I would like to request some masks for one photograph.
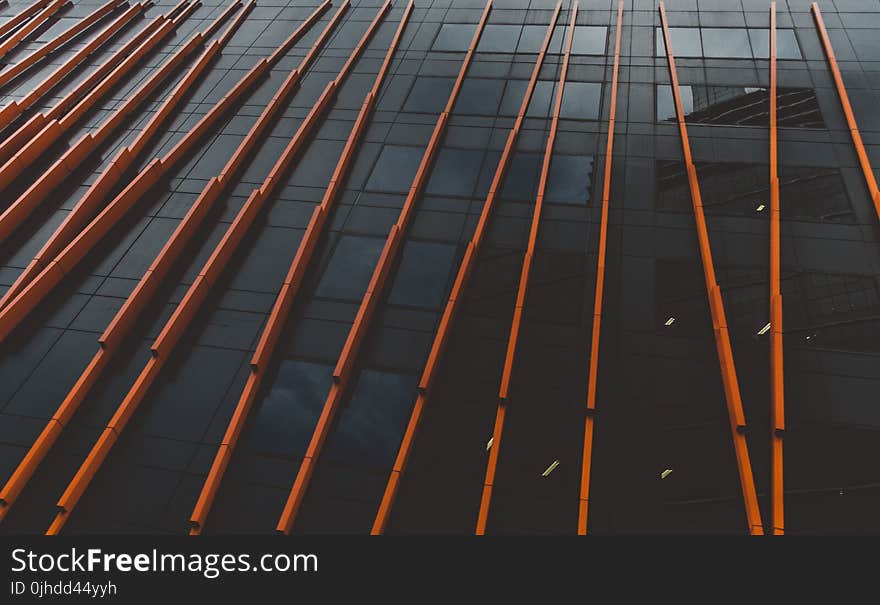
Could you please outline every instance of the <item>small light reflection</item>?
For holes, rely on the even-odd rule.
[[[756,212],[761,212],[765,209],[765,205],[763,204],[759,204],[756,208]]]
[[[670,468],[666,468],[660,475],[661,480],[662,479],[666,479],[673,471],[674,470]]]
[[[486,451],[488,451],[491,449],[494,439],[494,437],[493,437],[489,439],[486,445]]]
[[[665,325],[666,326],[671,326],[675,321],[676,320],[675,317],[670,317],[666,320]]]
[[[543,477],[546,477],[550,475],[560,463],[560,461],[559,460],[555,460],[542,474]]]
[[[757,334],[759,335],[763,335],[767,333],[770,329],[771,328],[771,324],[769,321],[765,326],[760,329]]]

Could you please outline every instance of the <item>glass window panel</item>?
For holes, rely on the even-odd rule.
[[[365,292],[384,245],[384,240],[380,238],[344,235],[340,239],[322,276],[316,291],[316,296],[349,300],[360,300]]]
[[[524,25],[516,51],[517,53],[538,53],[544,40],[548,28],[543,25]],[[549,53],[560,53],[562,47],[564,35],[561,29],[557,27],[554,30],[548,50]]]
[[[679,28],[673,27],[669,29],[674,55],[678,57],[700,57],[703,53],[702,45],[699,28]],[[665,56],[666,53],[662,28],[656,28],[656,50],[657,56]]]
[[[428,194],[448,196],[470,197],[476,185],[483,154],[483,150],[473,150],[449,148],[442,148],[438,155],[431,173],[426,190]]]
[[[794,30],[790,29],[777,29],[777,59],[801,59],[802,57]],[[754,56],[756,58],[769,59],[769,29],[756,29],[748,29],[748,31]]]
[[[571,54],[599,55],[604,55],[606,51],[607,28],[603,26],[576,26],[571,50]]]
[[[413,85],[403,109],[406,112],[429,113],[439,113],[444,109],[454,84],[454,78],[418,77]]]
[[[405,245],[402,258],[390,296],[390,304],[413,306],[436,309],[443,304],[450,271],[455,255],[455,246],[451,244],[409,240]]]
[[[535,198],[537,190],[537,175],[542,156],[537,153],[516,152],[510,161],[510,165],[506,173],[502,190],[502,197],[510,200],[527,201]]]
[[[360,466],[385,469],[390,467],[397,453],[415,399],[417,380],[415,376],[370,370],[364,370],[359,377],[351,397],[340,412],[339,422],[328,441],[325,454],[328,459]]]
[[[854,50],[858,58],[864,61],[880,61],[880,38],[876,29],[865,29],[851,28],[846,32],[853,46]]]
[[[657,85],[657,121],[676,121],[677,119],[671,85]],[[691,86],[679,86],[680,95],[685,116],[693,112],[693,92]]]
[[[702,28],[704,56],[718,58],[722,57],[729,58],[752,58],[752,53],[747,30],[732,28]]]
[[[432,50],[437,51],[460,52],[466,52],[473,38],[476,29],[476,25],[462,24],[443,24],[432,46]]]
[[[548,117],[554,94],[555,82],[539,80],[536,85],[526,112],[526,117]],[[511,116],[517,116],[527,88],[527,82],[523,80],[509,80],[507,84],[498,115]]]
[[[251,428],[248,432],[247,444],[249,449],[270,454],[297,457],[304,454],[331,385],[333,368],[327,365],[287,359],[281,362],[276,376],[268,392],[256,411]]]
[[[560,114],[561,118],[595,120],[599,119],[601,102],[602,84],[596,83],[569,82],[565,86]]]
[[[366,186],[366,190],[392,192],[408,192],[411,186],[421,160],[422,150],[416,147],[385,145],[373,169]]]
[[[504,89],[505,80],[497,79],[471,78],[464,81],[453,111],[460,114],[483,115],[496,116]]]
[[[593,161],[593,156],[565,155],[554,155],[551,162],[545,194],[545,200],[549,202],[572,204],[583,204],[589,202],[592,181]]]
[[[477,52],[484,52],[515,53],[522,26],[518,25],[486,25],[477,46]]]

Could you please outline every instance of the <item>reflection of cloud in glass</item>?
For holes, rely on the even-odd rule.
[[[414,402],[417,380],[415,376],[370,370],[364,370],[358,380],[351,398],[340,412],[338,425],[329,439],[325,453],[328,458],[349,464],[385,470],[393,463]]]
[[[284,359],[280,365],[277,376],[268,392],[254,415],[254,421],[248,433],[248,442],[250,449],[271,454],[298,457],[304,453],[330,386],[332,368],[328,365]]]

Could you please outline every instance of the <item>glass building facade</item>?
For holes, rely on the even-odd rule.
[[[207,0],[196,6],[157,0],[152,6],[84,0],[65,6],[12,0],[0,9],[2,128],[0,159],[0,532],[10,533],[578,534],[667,532],[776,533],[878,532],[880,525],[880,201],[875,180],[880,172],[880,0],[800,0],[780,0],[773,14],[766,0],[667,0],[662,13],[648,0],[497,0],[335,1],[258,0],[254,6]],[[719,298],[712,299],[693,200],[696,180]],[[726,334],[743,416],[734,420],[729,368],[718,346]],[[772,347],[771,299],[782,305],[778,340]],[[772,279],[774,219],[779,228],[778,279]],[[778,172],[778,213],[775,209],[771,169]],[[841,90],[859,127],[854,138]],[[611,156],[608,144],[611,109],[616,115]]]

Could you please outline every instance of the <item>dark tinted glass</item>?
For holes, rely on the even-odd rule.
[[[580,204],[589,203],[590,197],[590,189],[592,181],[593,160],[592,156],[561,155],[557,154],[552,157],[545,194],[545,200],[549,202],[572,204]]]
[[[521,30],[521,26],[517,25],[493,25],[491,24],[486,26],[481,36],[476,51],[485,52],[515,53]]]
[[[699,57],[703,55],[703,50],[699,28],[684,28],[670,27],[669,32],[674,56],[679,57]],[[656,28],[656,51],[658,56],[665,56],[666,52],[662,28]]]
[[[379,238],[346,235],[341,237],[335,248],[329,263],[320,281],[316,292],[317,296],[351,300],[359,300],[364,294],[384,244],[384,240]]]
[[[467,51],[472,40],[476,29],[476,25],[462,24],[443,24],[432,46],[432,50],[439,51],[458,51],[463,52]]]
[[[313,432],[331,384],[332,366],[296,360],[283,360],[269,390],[253,414],[253,423],[248,433],[246,444],[249,449],[267,454],[297,457],[303,455]]]
[[[442,148],[435,161],[426,190],[431,194],[449,196],[468,197],[473,193],[479,174],[480,166],[483,156],[483,150]]]
[[[325,453],[327,459],[357,466],[378,467],[383,468],[390,467],[396,454],[415,399],[416,377],[372,370],[364,370],[358,379],[352,396],[339,413],[339,421],[327,443]]]
[[[569,82],[565,85],[560,113],[560,117],[574,119],[595,120],[599,119],[602,89],[602,85],[597,83]]]
[[[438,308],[443,304],[447,283],[455,254],[455,245],[411,240],[405,245],[401,262],[395,278],[389,301],[393,304],[431,308]]]
[[[777,29],[777,59],[798,59],[802,58],[796,36],[794,30],[788,29]],[[769,58],[769,29],[748,29],[751,45],[755,58],[761,58],[765,59]]]
[[[537,187],[537,177],[542,155],[535,153],[516,152],[511,160],[502,189],[502,196],[507,199],[523,201],[535,199]]]
[[[746,58],[752,58],[752,53],[747,30],[730,28],[702,28],[703,51],[705,57]]]
[[[607,28],[598,26],[576,26],[571,49],[571,54],[598,55],[604,55],[606,51]]]
[[[505,80],[499,79],[468,78],[464,81],[454,108],[454,112],[459,114],[486,115],[493,116],[497,114],[505,86]]]
[[[679,86],[686,121],[690,123],[743,126],[769,126],[769,94],[767,89],[758,87],[712,86]],[[825,128],[815,91],[803,88],[779,88],[777,92],[777,122],[780,127]],[[672,121],[676,119],[671,86],[660,84],[657,88],[657,121]]]
[[[374,167],[366,186],[367,190],[394,192],[408,192],[417,171],[421,158],[423,150],[416,147],[385,145]]]
[[[450,78],[418,77],[415,82],[403,107],[403,111],[422,113],[438,113],[443,110],[447,102],[455,80]]]
[[[725,163],[697,162],[697,168],[704,208],[706,214],[724,214],[755,217],[766,217],[769,210],[769,167],[765,164]],[[839,170],[827,168],[781,165],[779,169],[780,187],[780,205],[783,219],[805,219],[848,223],[854,220],[850,203]],[[658,162],[658,209],[688,212],[692,209],[689,189],[683,164],[679,162]]]

